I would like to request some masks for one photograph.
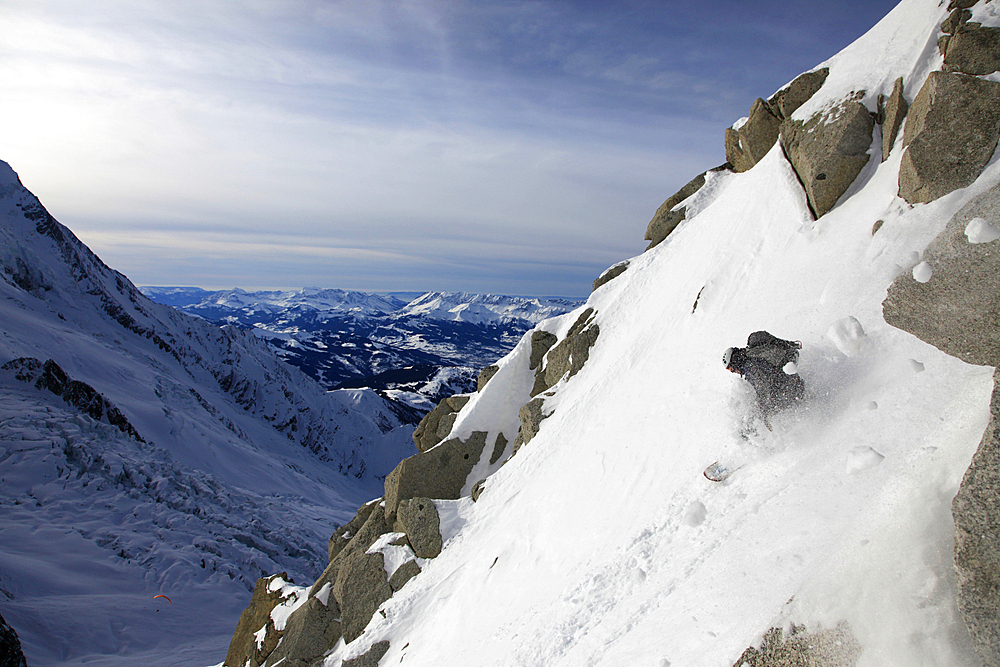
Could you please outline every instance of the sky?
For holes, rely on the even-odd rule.
[[[585,296],[602,270],[645,249],[644,229],[660,204],[695,175],[724,162],[723,130],[748,112],[755,98],[769,96],[800,73],[813,68],[865,33],[896,4],[895,0],[774,2],[766,0],[576,2],[548,0],[284,0],[223,1],[207,0],[2,0],[0,8],[0,156],[51,212],[108,263],[139,285],[184,285],[215,289],[294,289],[310,286],[377,291],[464,291],[527,295]]]

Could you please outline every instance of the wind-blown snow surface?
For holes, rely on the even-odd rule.
[[[813,631],[846,621],[864,649],[858,666],[976,666],[955,602],[951,501],[987,423],[992,369],[968,365],[884,323],[880,306],[892,278],[918,264],[921,252],[963,203],[1000,180],[996,157],[976,183],[927,205],[911,207],[896,197],[899,145],[887,162],[872,161],[837,207],[818,221],[811,220],[801,187],[778,147],[748,173],[718,174],[695,215],[656,248],[632,260],[629,270],[591,295],[601,333],[582,372],[557,386],[537,436],[499,470],[477,470],[471,476],[493,472],[480,499],[440,502],[452,516],[444,552],[381,607],[363,636],[347,647],[340,643],[325,664],[363,653],[374,641],[391,640],[383,665],[606,666],[631,665],[728,667],[770,627],[804,624]],[[867,99],[890,91],[896,76],[908,75],[907,90],[915,92],[929,69],[935,28],[947,14],[935,0],[906,0],[868,35],[829,62],[833,83],[854,75],[868,88]],[[775,419],[774,429],[742,440],[743,419],[751,400],[746,384],[722,368],[721,352],[759,328],[804,343],[798,369],[809,391],[804,405]],[[475,430],[502,431],[512,441],[531,382],[528,337],[502,361],[499,373],[463,410],[451,435],[463,437]],[[701,471],[718,458],[743,466],[725,483],[708,483]],[[562,336],[576,318],[575,312],[539,325]],[[809,102],[817,108],[844,92],[834,85],[827,99]],[[880,155],[878,134],[871,155]]]
[[[259,338],[234,328],[222,329],[146,299],[128,280],[105,265],[25,191],[8,164],[0,162],[0,366],[22,357],[54,361],[73,379],[87,384],[117,407],[140,436],[136,438],[73,407],[54,393],[18,380],[15,369],[0,370],[0,610],[19,635],[30,665],[181,665],[203,662],[207,654],[222,657],[254,582],[261,574],[284,570],[301,582],[321,572],[329,533],[381,487],[381,478],[413,450],[410,427],[403,426],[383,399],[366,389],[326,393],[310,379],[279,361]]]

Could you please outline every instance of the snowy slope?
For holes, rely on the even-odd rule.
[[[77,409],[51,391],[17,378],[29,362],[17,362],[0,372],[0,600],[3,615],[18,631],[30,665],[92,663],[94,654],[105,655],[100,664],[191,664],[161,650],[165,645],[208,645],[222,651],[260,573],[285,570],[299,581],[315,575],[332,527],[349,519],[357,505],[379,489],[380,478],[413,449],[410,433],[386,402],[369,390],[327,393],[300,372],[280,362],[259,338],[234,328],[220,328],[148,300],[125,277],[108,268],[40,205],[5,162],[0,165],[0,366],[21,358],[52,360],[71,380],[85,384],[126,417],[136,436],[115,427],[114,420]],[[177,606],[159,610],[158,593],[168,594]]]
[[[896,196],[901,151],[899,144],[884,164],[873,158],[833,211],[813,221],[801,186],[778,145],[749,172],[714,174],[689,204],[688,218],[665,242],[631,261],[628,270],[590,296],[601,332],[582,371],[555,387],[538,434],[502,467],[479,464],[469,481],[489,475],[480,500],[438,501],[446,520],[444,551],[375,613],[364,635],[346,647],[341,640],[323,664],[333,667],[384,639],[391,643],[380,665],[603,666],[634,665],[728,667],[769,628],[804,624],[811,632],[846,622],[862,649],[858,667],[978,666],[957,609],[952,558],[954,529],[949,506],[987,423],[993,369],[968,365],[884,323],[880,305],[893,278],[919,264],[921,252],[965,201],[1000,183],[1000,164],[995,156],[976,183],[925,205],[910,206]],[[941,61],[935,43],[948,8],[935,0],[905,0],[869,33],[829,61],[830,80],[796,117],[834,104],[861,87],[869,109],[904,75],[908,100]],[[804,405],[775,419],[773,430],[740,437],[752,398],[746,384],[722,368],[721,352],[759,328],[804,343],[798,369],[809,391]],[[480,430],[514,439],[532,381],[526,335],[490,381],[462,410],[450,436],[464,438]],[[743,466],[725,483],[709,483],[700,473],[716,459]],[[539,328],[563,337],[580,311],[540,323]],[[877,130],[871,154],[881,154]]]

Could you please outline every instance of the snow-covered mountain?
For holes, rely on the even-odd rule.
[[[392,392],[408,404],[424,411],[447,395],[474,390],[479,370],[507,353],[527,330],[544,319],[570,311],[581,304],[579,300],[457,293],[427,292],[407,302],[393,296],[335,289],[306,288],[298,291],[268,291],[248,292],[238,289],[211,293],[197,288],[142,287],[143,293],[155,300],[218,324],[229,323],[251,328],[284,359],[330,389],[345,387],[365,387]]]
[[[499,361],[474,395],[442,403],[417,429],[434,437],[388,476],[382,498],[361,508],[350,529],[336,535],[327,568],[310,588],[284,589],[284,600],[257,598],[248,610],[259,622],[239,632],[229,654],[267,665],[546,665],[971,667],[1000,665],[1000,600],[997,596],[1000,391],[993,395],[1000,230],[1000,45],[1000,8],[988,0],[903,0],[887,17],[850,47],[757,104],[725,134],[729,164],[699,176],[662,206],[646,230],[650,248],[592,294],[584,308],[541,322]],[[765,425],[755,417],[752,387],[719,364],[724,351],[759,329],[803,344],[796,369],[806,384],[806,398]],[[701,473],[716,460],[736,471],[723,482],[711,482]],[[887,324],[887,318],[934,343]]]
[[[349,520],[358,504],[378,492],[382,479],[401,458],[413,452],[412,430],[397,413],[400,407],[365,389],[327,392],[304,374],[280,361],[258,336],[236,327],[219,327],[149,300],[123,276],[107,267],[25,189],[6,163],[0,163],[0,513],[0,603],[3,617],[16,629],[31,665],[76,664],[177,664],[192,647],[225,645],[252,585],[263,572],[285,571],[300,582],[319,573],[331,527]],[[176,653],[162,650],[184,644]]]

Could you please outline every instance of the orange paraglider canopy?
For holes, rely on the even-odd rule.
[[[159,598],[163,598],[167,600],[169,602],[168,603],[172,604],[172,602],[169,597],[165,595],[159,594],[161,595],[155,595],[153,599]]]

